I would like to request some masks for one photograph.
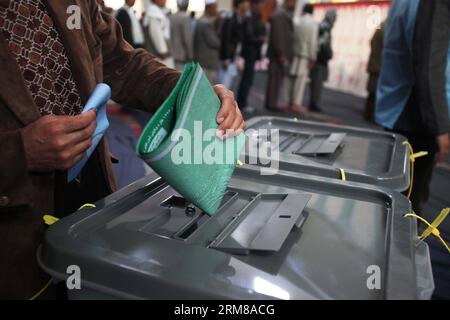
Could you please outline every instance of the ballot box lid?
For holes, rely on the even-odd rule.
[[[284,172],[271,176],[261,175],[258,167],[248,165],[247,169],[235,171],[218,212],[211,217],[188,202],[156,174],[148,176],[96,203],[96,207],[80,210],[50,226],[38,251],[38,260],[42,268],[57,281],[66,281],[73,274],[67,271],[70,266],[76,266],[80,272],[81,290],[76,290],[79,299],[88,291],[115,298],[140,299],[411,299],[428,298],[434,288],[427,245],[423,243],[417,248],[417,221],[402,216],[411,211],[410,202],[398,192],[373,186],[351,182],[343,184],[337,180],[295,176]]]
[[[408,188],[410,179],[410,166],[408,146],[404,144],[406,140],[403,136],[390,132],[315,122],[302,121],[290,118],[264,116],[251,118],[247,123],[248,144],[241,157],[241,161],[250,164],[260,166],[273,166],[276,160],[278,169],[295,173],[305,173],[335,179],[342,179],[342,169],[345,173],[346,180],[370,184],[384,187],[398,191],[404,191]]]

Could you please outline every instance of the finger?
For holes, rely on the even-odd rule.
[[[240,132],[238,132],[241,122],[242,124],[242,119],[238,117],[237,117],[234,122],[230,129],[229,128],[226,132],[225,139],[226,139],[239,135]]]
[[[89,126],[91,123],[96,121],[96,115],[95,111],[91,110],[89,111],[76,116],[68,116],[60,120],[64,121],[64,132],[66,133],[70,133],[72,132],[81,130]]]
[[[233,109],[233,111],[231,111],[219,126],[218,129],[220,131],[224,131],[224,132],[228,129],[232,129],[233,124],[236,118],[236,113]]]
[[[95,121],[94,121],[89,124],[89,126],[80,130],[72,132],[67,135],[67,145],[72,145],[77,144],[86,140],[87,139],[91,138],[95,130],[97,125]]]
[[[233,97],[229,96],[229,97],[224,98],[222,106],[223,112],[228,114],[223,118],[219,120],[222,120],[219,125],[219,129],[221,130],[225,130],[231,128],[231,126],[234,121],[235,117],[240,116],[242,116],[239,109],[238,109],[236,101],[234,99],[234,95]]]
[[[213,87],[215,91],[221,101],[221,107],[217,115],[216,119],[218,124],[221,124],[225,119],[228,116],[229,112],[233,111],[235,99],[234,100],[234,95],[231,91],[227,89],[222,85],[217,85]]]
[[[221,100],[221,107],[218,113],[217,112],[216,120],[219,125],[221,125],[226,118],[230,115],[230,113],[234,112],[234,100],[235,99],[230,96],[226,97],[222,97]]]
[[[84,155],[86,151],[92,143],[92,138],[87,140],[74,146],[69,150],[68,150],[61,152],[57,158],[57,162],[60,170],[65,170],[69,169],[79,162],[82,158]]]
[[[71,159],[76,159],[81,157],[85,154],[87,150],[92,144],[92,138],[90,138],[77,144],[71,149],[69,154],[70,154]],[[77,161],[72,161],[72,163],[73,165],[77,163],[79,160]]]

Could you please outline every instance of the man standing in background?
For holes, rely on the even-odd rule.
[[[136,15],[132,8],[135,4],[136,0],[126,0],[124,5],[118,11],[116,15],[117,20],[120,24],[122,28],[124,39],[129,43],[135,48],[144,48],[144,36],[142,28],[140,23],[136,16]]]
[[[364,113],[364,119],[368,122],[373,123],[374,119],[377,85],[381,69],[384,38],[384,33],[386,24],[385,20],[379,27],[374,34],[371,41],[371,51],[368,63],[367,70],[369,74],[369,77],[367,85],[367,89],[369,94],[367,98]]]
[[[271,110],[279,110],[278,105],[278,100],[280,88],[284,78],[287,74],[287,70],[293,55],[293,15],[295,8],[296,0],[284,0],[283,6],[276,11],[270,20],[270,29],[268,53],[267,54],[270,61],[268,72],[268,80],[266,94],[266,109]]]
[[[198,21],[196,27],[194,38],[194,51],[195,59],[203,68],[205,73],[212,84],[216,84],[218,81],[218,71],[220,64],[220,59],[219,54],[221,43],[217,30],[217,21],[218,13],[216,0],[205,0],[205,13]]]
[[[314,7],[308,3],[303,6],[303,13],[298,23],[294,27],[294,41],[293,52],[294,54],[290,69],[289,83],[286,89],[288,105],[295,112],[299,113],[302,112],[304,95],[306,84],[309,74],[317,58],[319,29],[319,25],[312,16]]]
[[[261,59],[261,49],[266,37],[266,29],[261,17],[264,4],[263,0],[251,0],[251,9],[248,13],[244,21],[242,49],[241,54],[245,61],[244,71],[243,72],[239,87],[237,100],[240,107],[244,109],[248,112],[252,112],[255,110],[248,106],[247,103],[248,96],[253,82],[255,70],[255,62]]]
[[[151,1],[146,9],[143,23],[145,30],[147,50],[167,66],[172,68],[174,67],[174,63],[170,48],[170,21],[165,10],[166,0],[149,0]]]
[[[449,47],[450,31],[450,2],[446,0],[396,0],[392,3],[385,34],[382,66],[377,91],[376,118],[377,123],[389,130],[397,132],[406,136],[415,151],[427,151],[429,155],[418,158],[415,162],[413,187],[410,199],[415,212],[420,214],[428,198],[433,169],[436,162],[446,162],[450,147],[450,109],[446,93],[446,84],[450,77],[446,73]]]
[[[337,10],[333,8],[326,11],[325,17],[320,25],[319,34],[319,46],[317,60],[311,71],[311,84],[310,82],[311,94],[309,108],[312,111],[320,112],[321,110],[319,106],[324,82],[328,80],[329,74],[329,70],[328,65],[333,56],[332,43],[332,29],[337,17]]]
[[[233,81],[237,74],[237,68],[235,62],[238,49],[238,46],[242,44],[243,30],[243,24],[245,16],[249,8],[249,0],[233,0],[233,10],[226,14],[223,20],[220,33],[221,35],[221,41],[220,58],[222,63],[219,74],[219,82],[229,88],[231,88]]]
[[[170,16],[171,32],[171,37],[173,56],[175,63],[176,69],[181,70],[183,69],[185,64],[193,60],[193,40],[192,25],[191,18],[187,15],[187,11],[189,4],[189,0],[177,0],[178,10],[180,11]]]

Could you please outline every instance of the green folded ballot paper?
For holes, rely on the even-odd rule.
[[[232,138],[222,141],[216,137],[217,122],[216,117],[221,105],[220,101],[200,66],[192,63],[187,65],[174,89],[145,127],[137,145],[137,153],[143,159],[169,184],[186,199],[211,216],[219,209],[224,194],[239,157],[241,151],[245,143],[246,137],[244,133]]]

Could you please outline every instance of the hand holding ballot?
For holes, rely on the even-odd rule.
[[[244,123],[233,94],[223,86],[212,87],[199,64],[186,64],[183,72],[174,89],[150,120],[144,129],[137,145],[137,154],[149,165],[167,182],[186,199],[210,215],[215,214],[220,207],[222,199],[242,149],[245,144],[246,137],[243,133]]]

